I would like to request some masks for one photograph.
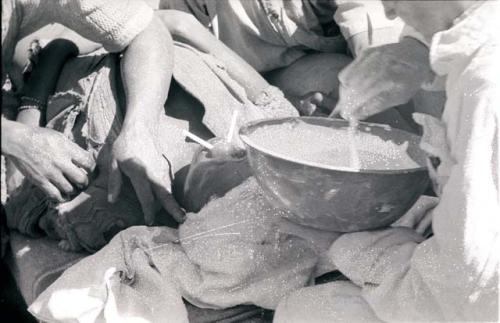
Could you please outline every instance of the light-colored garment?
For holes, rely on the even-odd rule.
[[[2,4],[2,64],[10,62],[17,41],[25,36],[46,25],[53,23],[59,23],[75,31],[87,39],[100,43],[110,52],[118,52],[122,50],[141,32],[148,26],[153,16],[153,10],[140,0],[52,0],[48,1],[42,0],[4,0]]]
[[[379,33],[393,34],[396,42],[403,26],[400,22],[391,21],[386,18],[380,1],[328,0],[212,0],[161,0],[159,9],[175,9],[190,12],[207,27],[211,29],[215,36],[238,54],[257,70],[262,72],[290,65],[311,50],[323,52],[346,53],[346,40],[358,33],[368,30],[367,15],[372,22],[375,39]]]
[[[368,27],[371,23],[372,31],[372,42],[371,46],[377,46],[398,41],[405,26],[403,22],[399,18],[391,20],[386,17],[384,8],[381,0],[329,0],[335,2],[337,8],[335,12],[334,18],[342,33],[345,39],[349,39],[357,34],[370,31]],[[412,32],[407,32],[407,36],[413,36]]]
[[[431,46],[431,64],[437,75],[447,75],[446,91],[447,101],[442,119],[449,149],[446,153],[454,160],[454,164],[444,163],[437,168],[436,173],[443,187],[439,203],[432,211],[434,236],[422,242],[415,234],[397,229],[347,234],[335,241],[330,251],[333,260],[340,270],[360,288],[360,297],[353,299],[370,307],[379,319],[386,321],[498,321],[499,302],[500,222],[500,181],[499,177],[500,141],[500,42],[498,32],[500,28],[500,3],[496,1],[486,1],[473,6],[455,21],[452,28],[434,35]],[[287,317],[286,299],[282,304],[281,322],[293,322],[294,311]],[[348,321],[355,321],[359,318],[356,311],[351,311]],[[344,301],[349,302],[350,292],[346,291]],[[332,288],[344,288],[334,284]],[[317,290],[326,297],[325,291]]]
[[[266,308],[275,308],[281,298],[294,290],[308,285],[312,278],[319,255],[316,243],[299,237],[296,230],[290,235],[288,226],[280,223],[283,211],[271,207],[254,178],[250,178],[239,186],[227,193],[225,197],[211,202],[197,214],[189,214],[185,223],[177,230],[165,227],[134,227],[122,232],[99,252],[82,260],[69,269],[30,306],[30,311],[38,318],[45,321],[71,322],[88,317],[88,322],[99,321],[99,317],[113,323],[112,315],[117,315],[122,322],[131,315],[148,322],[187,322],[186,310],[182,302],[181,296],[195,306],[206,308],[226,308],[241,304],[254,304]],[[112,309],[117,306],[118,313]],[[72,304],[71,308],[64,304]]]

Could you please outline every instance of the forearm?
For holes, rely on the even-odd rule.
[[[173,61],[173,49],[172,40],[170,34],[159,20],[156,17],[145,30],[136,37],[126,49],[122,61],[122,77],[126,100],[126,114],[123,126],[123,130],[129,129],[132,125],[141,125],[150,128],[151,124],[155,124],[164,109],[164,104],[167,98],[172,75]]]
[[[70,41],[63,39],[56,39],[48,44],[41,51],[38,57],[38,61],[23,89],[23,96],[32,99],[41,103],[40,109],[28,107],[35,104],[33,101],[28,101],[21,99],[21,104],[17,117],[17,121],[21,123],[34,126],[38,126],[44,123],[44,116],[42,112],[47,103],[49,96],[54,93],[61,72],[64,65],[68,58],[77,55],[78,51],[77,47]]]
[[[192,15],[174,10],[165,10],[161,11],[157,11],[156,15],[160,17],[171,33],[174,38],[191,45],[201,51],[210,54],[223,63],[227,71],[231,77],[244,87],[250,100],[255,101],[263,90],[269,86],[268,82],[250,65],[237,54],[220,41],[213,35]]]

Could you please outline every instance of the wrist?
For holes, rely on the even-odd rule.
[[[23,109],[19,109],[18,112],[17,116],[16,121],[25,125],[32,126],[40,126],[42,123],[42,114],[40,110],[35,107],[23,107]]]
[[[17,156],[19,151],[23,149],[26,138],[28,138],[30,130],[30,127],[22,124],[18,122],[12,121],[2,118],[1,133],[2,137],[1,142],[2,150],[2,154],[9,156]]]
[[[123,123],[122,128],[122,132],[135,131],[150,131],[148,132],[154,131],[163,110],[163,106],[160,111],[156,109],[149,111],[144,111],[144,105],[139,108],[135,108],[130,106],[127,107],[127,111]]]
[[[133,139],[142,138],[145,136],[150,137],[156,135],[156,122],[151,122],[147,123],[142,120],[133,120],[132,122],[124,123],[119,135],[119,136],[126,137]]]

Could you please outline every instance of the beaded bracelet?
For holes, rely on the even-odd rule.
[[[26,96],[22,96],[20,99],[22,105],[18,108],[18,112],[19,111],[30,109],[37,109],[43,112],[46,108],[46,104],[40,100],[38,99]]]
[[[18,113],[25,110],[29,110],[33,109],[35,110],[42,111],[42,108],[40,106],[36,105],[35,105],[29,104],[31,105],[22,105],[17,108]]]

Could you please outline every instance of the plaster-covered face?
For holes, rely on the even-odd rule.
[[[455,1],[413,0],[397,0],[395,1],[383,0],[385,11],[388,18],[392,19],[399,17],[408,25],[412,27],[419,32],[426,38],[431,38],[434,33],[450,28],[451,23],[448,19],[443,19],[448,15],[444,14],[451,9],[450,5]]]

